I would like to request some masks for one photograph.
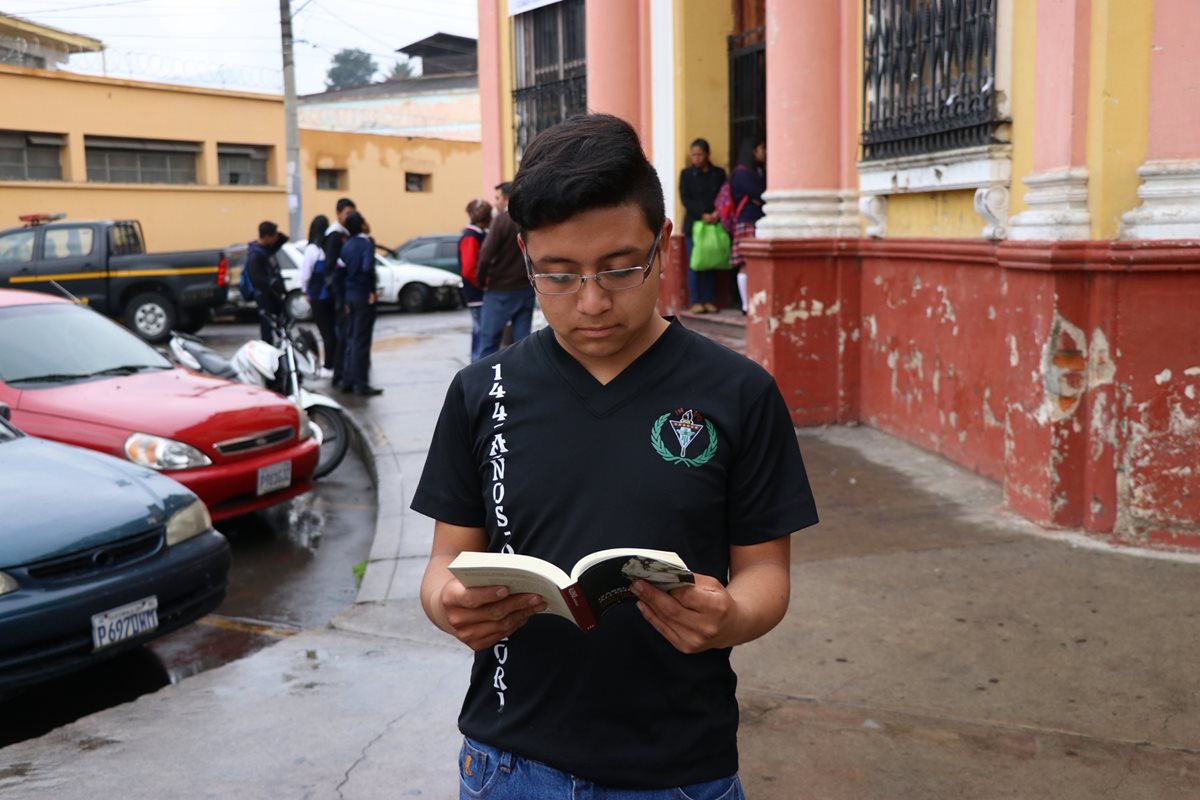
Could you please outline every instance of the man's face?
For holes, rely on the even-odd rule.
[[[274,246],[279,241],[279,233],[277,230],[276,232],[261,238],[261,243],[268,247]]]
[[[501,190],[496,190],[494,200],[494,208],[497,213],[506,211],[508,199]]]
[[[337,217],[340,224],[345,225],[346,220],[349,215],[357,210],[355,206],[351,205],[350,204],[337,213]]]
[[[623,368],[653,343],[665,323],[656,312],[661,256],[655,254],[655,262],[644,284],[637,288],[621,291],[608,291],[589,279],[577,293],[564,295],[538,294],[538,300],[548,323],[561,345],[587,368]],[[639,205],[628,205],[582,212],[559,224],[524,233],[526,252],[535,272],[580,273],[590,277],[607,270],[644,266],[656,232],[649,229]],[[669,242],[672,224],[668,221],[665,225],[659,251]]]

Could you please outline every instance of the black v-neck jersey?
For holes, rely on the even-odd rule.
[[[626,546],[676,551],[694,571],[728,581],[730,547],[763,543],[817,523],[816,510],[788,410],[771,376],[757,364],[673,322],[657,341],[609,383],[601,384],[559,344],[549,327],[457,373],[449,389],[411,508],[444,523],[486,529],[489,551],[509,550],[546,559],[568,572],[579,558],[598,549]],[[506,641],[477,655],[459,726],[466,735],[604,785],[637,788],[683,787],[737,772],[735,678],[726,648],[688,656],[677,651],[642,618],[634,604],[625,602],[604,613],[597,628],[585,634],[553,615],[536,616]]]

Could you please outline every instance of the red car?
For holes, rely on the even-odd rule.
[[[215,522],[240,515],[298,496],[311,488],[320,446],[312,436],[305,413],[288,400],[270,391],[182,370],[125,329],[85,307],[44,294],[0,289],[0,401],[10,406],[13,423],[31,435],[98,450],[159,471],[184,484],[206,503]],[[70,502],[70,487],[63,486],[64,502]]]

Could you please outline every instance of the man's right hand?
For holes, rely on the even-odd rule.
[[[454,636],[475,651],[484,650],[510,635],[525,624],[534,615],[546,609],[546,603],[539,595],[525,593],[510,595],[507,588],[499,586],[467,588],[458,579],[450,579],[442,586],[439,599],[442,610]]]

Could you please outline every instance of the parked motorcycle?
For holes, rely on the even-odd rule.
[[[314,477],[321,478],[333,471],[344,458],[349,446],[349,428],[343,407],[330,397],[303,389],[303,377],[315,378],[320,371],[317,343],[310,330],[298,329],[289,317],[282,315],[272,319],[275,345],[257,339],[246,342],[228,359],[207,346],[199,337],[175,331],[171,332],[168,347],[171,357],[181,366],[211,375],[267,388],[292,400],[306,413],[321,444],[320,456]]]

